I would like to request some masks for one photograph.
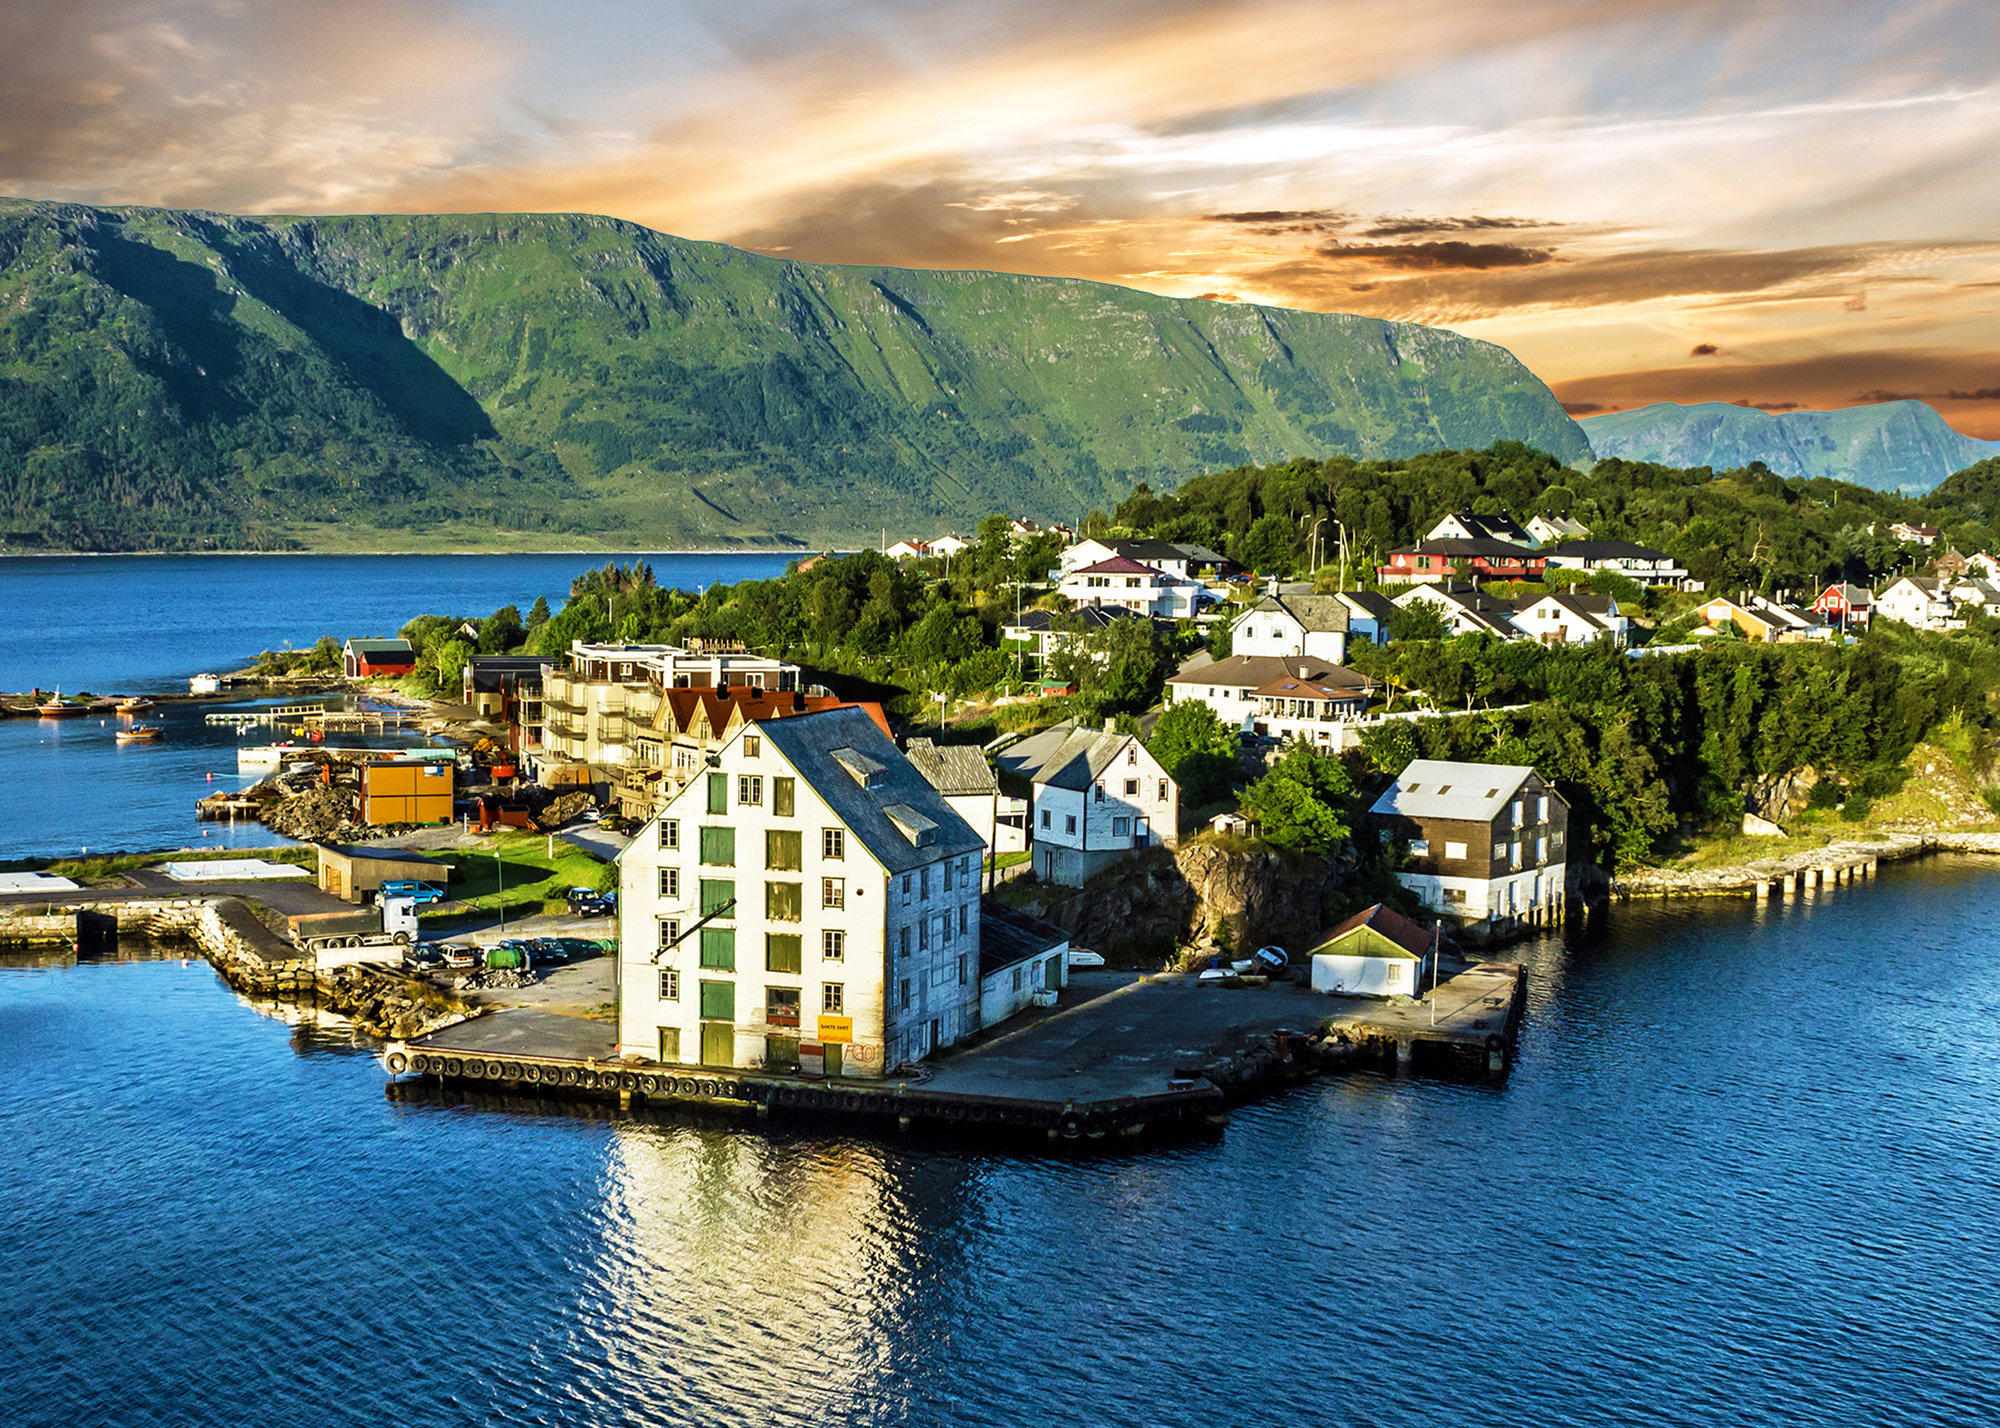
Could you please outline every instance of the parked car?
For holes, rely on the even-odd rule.
[[[611,915],[615,911],[617,904],[616,893],[602,893],[586,888],[572,888],[565,894],[571,915],[586,917]]]
[[[537,954],[534,941],[530,939],[518,939],[508,938],[495,943],[488,951],[501,951],[521,960],[517,962],[503,965],[516,965],[522,969],[531,969],[543,959]],[[489,960],[488,965],[496,965]]]
[[[439,886],[417,880],[389,880],[381,885],[380,894],[383,898],[396,897],[406,897],[418,904],[424,904],[441,901],[445,895]]]
[[[564,946],[562,939],[545,938],[528,939],[525,944],[538,963],[545,965],[558,965],[571,961],[571,956]]]
[[[447,943],[438,945],[438,950],[445,966],[453,968],[467,968],[479,965],[482,959],[480,951],[477,947],[466,944]]]
[[[572,937],[559,937],[550,940],[559,945],[567,957],[575,960],[603,955],[612,948],[602,940]]]
[[[434,944],[418,944],[408,948],[403,955],[406,964],[419,967],[441,965],[444,960],[444,955],[440,947]]]

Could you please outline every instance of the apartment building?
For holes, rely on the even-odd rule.
[[[980,838],[862,710],[851,706],[739,727],[700,776],[682,787],[621,855],[620,1051],[666,1062],[724,1067],[817,1070],[826,1075],[872,1077],[962,1039],[980,1026]]]

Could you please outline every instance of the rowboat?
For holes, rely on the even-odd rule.
[[[163,736],[163,730],[159,726],[136,725],[130,728],[125,728],[115,731],[116,742],[159,742]]]

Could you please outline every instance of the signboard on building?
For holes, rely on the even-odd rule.
[[[837,1016],[821,1015],[818,1019],[818,1034],[820,1042],[827,1043],[845,1044],[852,1042],[852,1018],[847,1016]]]

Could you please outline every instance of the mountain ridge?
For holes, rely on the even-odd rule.
[[[994,508],[1053,519],[1112,504],[1130,488],[1258,461],[1338,453],[1374,459],[1515,438],[1582,462],[1590,445],[1544,384],[1503,349],[1442,330],[1354,316],[1175,299],[1078,279],[810,264],[677,237],[596,215],[381,215],[251,218],[191,211],[0,200],[0,533],[10,548],[431,548],[444,544],[734,545],[853,540],[887,525],[967,523]]]
[[[2000,453],[2000,442],[1986,442],[1954,430],[1926,402],[1906,400],[1824,411],[1769,412],[1726,403],[1681,404],[1662,402],[1627,411],[1588,416],[1581,423],[1597,458],[1618,457],[1680,467],[1738,468],[1758,459],[1778,475],[1790,478],[1833,477],[1878,489],[1913,494],[1927,493],[1953,473]]]

